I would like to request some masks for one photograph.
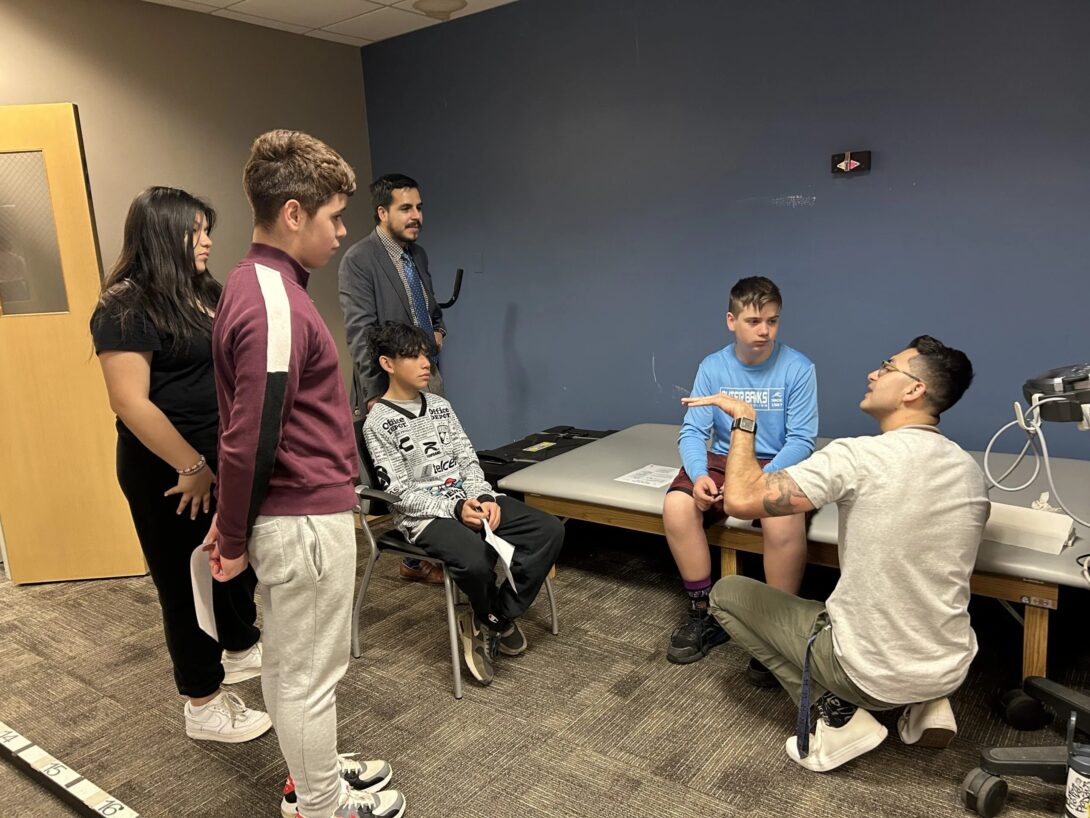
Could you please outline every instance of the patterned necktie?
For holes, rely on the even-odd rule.
[[[429,340],[433,339],[434,329],[427,303],[421,278],[410,254],[406,252],[401,255],[405,276],[409,286],[409,292],[413,309],[418,326],[428,335]]]

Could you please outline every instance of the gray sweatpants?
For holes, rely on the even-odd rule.
[[[887,710],[898,706],[874,699],[860,689],[844,670],[834,652],[831,626],[823,603],[800,598],[747,577],[729,576],[717,581],[709,595],[709,610],[736,642],[772,672],[795,703],[799,704],[802,685],[802,671],[807,643],[812,634],[818,634],[811,649],[811,703],[828,691],[842,700],[868,710]]]
[[[329,818],[338,806],[341,788],[337,759],[336,685],[346,671],[350,653],[350,618],[356,561],[356,535],[351,511],[311,516],[258,516],[248,545],[249,559],[263,588],[263,643],[262,692],[289,770],[295,782],[299,812],[309,818]]]

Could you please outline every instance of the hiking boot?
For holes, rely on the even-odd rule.
[[[238,652],[224,651],[222,658],[222,663],[225,675],[222,684],[235,684],[259,676],[261,672],[262,660],[262,647],[260,641],[247,650]]]
[[[712,648],[728,641],[730,637],[714,617],[709,614],[706,609],[690,609],[686,621],[673,631],[667,651],[667,659],[674,664],[686,664],[698,661],[705,657]]]
[[[458,617],[458,628],[468,669],[477,680],[486,686],[492,682],[494,673],[493,660],[498,647],[499,634],[491,630],[475,616],[471,609],[467,609]]]
[[[206,704],[195,708],[187,701],[184,708],[186,732],[189,737],[199,740],[209,740],[227,743],[239,743],[249,741],[262,735],[272,727],[272,722],[267,713],[247,708],[241,699],[234,693],[224,691]]]
[[[499,634],[498,645],[498,653],[508,656],[516,656],[525,652],[528,644],[525,635],[515,620],[512,620],[507,628]]]
[[[354,754],[339,754],[337,759],[339,773],[342,779],[347,782],[351,789],[363,792],[375,793],[383,789],[392,778],[392,767],[384,760],[354,761]],[[289,776],[284,786],[281,813],[284,818],[294,818],[297,814],[297,798],[293,778]]]

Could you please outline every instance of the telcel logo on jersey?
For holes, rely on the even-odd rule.
[[[720,392],[736,399],[744,401],[758,411],[784,411],[784,388],[748,388],[722,387]]]

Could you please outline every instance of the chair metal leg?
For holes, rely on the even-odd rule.
[[[546,591],[550,608],[551,616],[551,631],[553,635],[558,635],[559,631],[558,615],[557,606],[554,593],[553,585],[551,577],[546,577],[544,584]]]
[[[454,603],[454,587],[448,574],[444,569],[444,583],[451,656],[455,699],[459,700],[463,697],[461,672],[461,655]]]
[[[364,528],[370,547],[370,553],[361,581],[359,590],[353,607],[351,633],[352,657],[357,658],[361,657],[361,652],[359,631],[360,627],[359,622],[365,596],[373,570],[380,553],[369,529],[365,524]]]

